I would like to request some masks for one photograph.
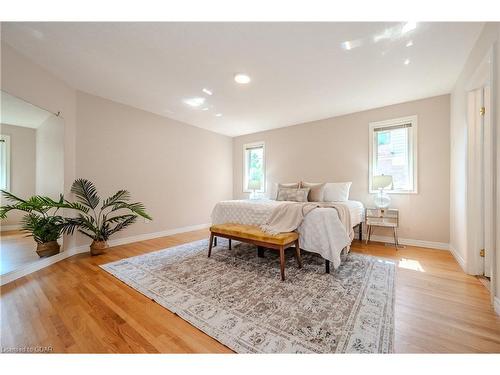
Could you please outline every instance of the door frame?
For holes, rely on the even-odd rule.
[[[484,204],[485,210],[484,214],[487,219],[484,223],[485,239],[485,246],[491,247],[491,278],[490,289],[493,298],[495,293],[496,277],[496,251],[499,239],[496,235],[496,230],[498,210],[498,192],[496,188],[496,158],[498,158],[496,143],[496,109],[492,103],[496,103],[496,84],[494,70],[496,66],[496,47],[494,44],[488,51],[465,87],[468,101],[470,92],[485,87],[489,87],[489,103],[484,106],[489,106],[489,129],[485,129],[485,163],[484,178],[485,185]],[[481,152],[480,144],[474,124],[471,124],[467,115],[467,184],[466,188],[467,204],[467,272],[471,274],[482,274],[484,269],[484,260],[479,254],[479,238],[477,234],[480,229],[481,207],[480,200],[482,187],[479,180],[481,164],[478,158]]]

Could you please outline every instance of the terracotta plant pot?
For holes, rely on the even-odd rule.
[[[98,241],[94,240],[91,245],[90,247],[90,251],[91,255],[98,255],[104,253],[105,251],[109,246],[106,241]]]
[[[56,241],[51,241],[46,243],[40,244],[37,245],[37,251],[36,249],[37,254],[41,257],[48,257],[56,254],[60,252],[60,246],[58,242]]]

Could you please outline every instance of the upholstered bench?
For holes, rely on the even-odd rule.
[[[280,257],[281,280],[285,280],[285,249],[295,246],[295,257],[299,268],[303,267],[300,253],[299,240],[299,236],[297,232],[281,233],[276,235],[272,235],[263,231],[257,226],[230,223],[214,225],[210,227],[210,240],[209,244],[208,257],[210,257],[213,244],[214,244],[214,238],[220,237],[229,239],[229,249],[231,249],[231,241],[232,239],[247,243],[253,244],[259,247],[259,256],[262,256],[262,248],[268,248],[278,250]]]

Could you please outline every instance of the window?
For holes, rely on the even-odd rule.
[[[10,191],[10,136],[6,135],[0,135],[0,189]]]
[[[370,193],[378,192],[372,189],[372,182],[373,176],[382,175],[390,175],[393,179],[393,185],[392,190],[386,190],[390,193],[417,193],[417,115],[408,117],[385,121],[370,123],[370,154],[369,177],[369,187]]]
[[[261,193],[265,192],[265,151],[264,142],[256,142],[258,143],[245,144],[243,149],[244,151],[244,166],[243,189],[244,192],[251,192],[254,190],[249,188],[249,181],[258,181],[261,188],[254,191]]]

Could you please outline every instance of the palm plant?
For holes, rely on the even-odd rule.
[[[57,202],[49,197],[36,195],[24,200],[7,191],[0,190],[5,199],[13,203],[0,207],[0,218],[3,219],[7,217],[7,213],[14,210],[22,211],[26,213],[21,220],[21,230],[28,233],[34,239],[37,244],[37,253],[41,256],[46,256],[53,255],[59,252],[60,247],[57,241],[60,237],[62,233],[64,225],[64,218],[57,214],[58,210],[66,205],[62,194]]]
[[[75,194],[76,198],[76,202],[66,202],[67,207],[79,211],[78,216],[73,218],[66,218],[63,227],[63,233],[73,234],[76,228],[81,233],[93,240],[91,247],[92,254],[100,254],[107,246],[106,241],[114,234],[135,223],[138,217],[142,217],[151,220],[151,217],[146,213],[144,205],[140,202],[130,203],[130,193],[125,190],[120,190],[110,197],[101,201],[96,188],[92,182],[86,179],[76,179],[72,185],[71,192]]]

